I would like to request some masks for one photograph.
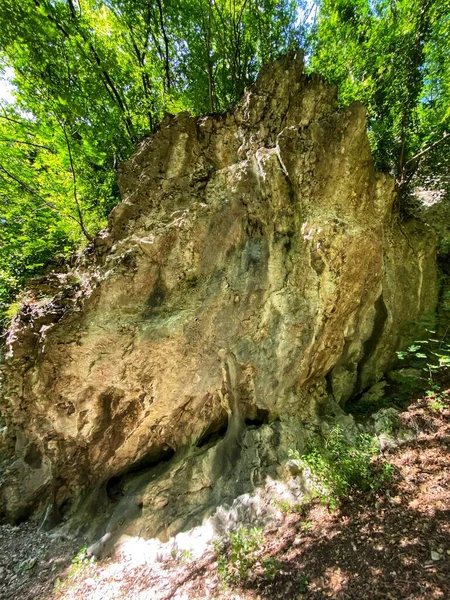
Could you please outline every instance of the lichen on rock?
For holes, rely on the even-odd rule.
[[[315,76],[304,75],[301,56],[290,55],[263,69],[238,106],[229,113],[198,118],[186,113],[166,117],[155,134],[144,138],[118,174],[123,201],[110,214],[108,229],[101,233],[76,267],[76,277],[54,276],[46,281],[45,299],[30,301],[13,321],[2,366],[1,408],[10,434],[17,438],[14,460],[4,473],[0,496],[5,517],[15,520],[31,513],[42,514],[49,507],[75,523],[80,512],[94,516],[102,509],[109,516],[96,532],[112,540],[118,531],[164,537],[199,523],[205,514],[262,484],[267,476],[281,477],[288,449],[302,446],[305,433],[316,425],[330,402],[341,404],[370,387],[390,368],[408,323],[435,308],[437,293],[434,238],[425,225],[413,220],[401,224],[393,209],[395,195],[393,179],[374,170],[366,129],[365,109],[357,103],[339,110],[335,88]]]

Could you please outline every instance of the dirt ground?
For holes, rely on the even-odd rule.
[[[272,558],[275,566],[273,581],[259,576],[258,567],[245,585],[224,587],[217,571],[217,556],[212,548],[199,560],[178,556],[165,563],[135,565],[131,559],[109,559],[99,563],[75,565],[71,562],[82,545],[82,540],[60,539],[56,534],[40,533],[34,525],[26,523],[16,527],[0,526],[0,598],[6,600],[119,600],[181,600],[222,598],[249,600],[296,599],[315,600],[329,598],[340,600],[360,599],[415,600],[450,599],[450,406],[432,408],[429,398],[416,400],[401,416],[403,423],[417,432],[417,437],[385,453],[385,457],[395,468],[394,480],[381,493],[355,493],[335,512],[316,501],[304,506],[299,512],[287,513],[282,526],[265,532],[263,559]]]

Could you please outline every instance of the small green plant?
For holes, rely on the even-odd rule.
[[[4,312],[5,317],[8,321],[12,321],[17,315],[19,312],[21,307],[21,303],[19,302],[12,302]]]
[[[263,574],[264,578],[269,581],[273,581],[281,570],[282,564],[280,561],[272,557],[270,557],[262,560],[261,566],[262,564]]]
[[[67,574],[67,579],[76,579],[79,574],[95,562],[95,556],[89,556],[87,550],[87,546],[83,546],[71,561],[71,564]],[[54,592],[57,595],[61,593],[68,581],[62,579],[58,576],[55,581]],[[53,563],[52,568],[52,572],[56,571],[57,566]]]
[[[429,335],[428,339],[422,339],[409,346],[406,350],[397,352],[397,357],[401,360],[407,360],[413,366],[418,368],[427,373],[429,385],[435,385],[433,375],[446,368],[450,368],[450,344],[443,339],[438,339],[435,337],[436,331],[429,329],[428,331]]]
[[[33,558],[28,559],[18,564],[15,568],[15,572],[20,575],[23,575],[32,570],[36,565],[38,561],[37,557],[33,557]]]
[[[193,557],[193,553],[192,552],[188,550],[184,550],[182,553],[182,559],[184,562],[188,562],[192,561]]]
[[[291,505],[289,501],[287,500],[276,500],[275,502],[274,500],[274,505],[282,511],[282,512],[286,514],[290,513],[291,509]]]
[[[67,274],[66,278],[66,282],[68,285],[77,286],[81,285],[81,284],[83,280],[80,274],[72,271]]]
[[[61,593],[63,588],[63,585],[61,580],[60,577],[57,577],[55,582],[54,589],[54,593],[57,595]]]
[[[299,523],[300,528],[305,532],[309,532],[312,529],[313,523],[312,521],[303,521]]]
[[[389,481],[393,478],[394,474],[394,469],[393,465],[388,462],[383,462],[380,475],[379,476],[379,480],[381,484],[385,483]]]
[[[436,399],[429,402],[429,406],[434,410],[439,411],[444,409],[445,407],[445,406],[441,401]]]
[[[436,411],[440,411],[445,409],[446,407],[445,401],[448,400],[448,395],[431,393],[431,394],[427,393],[427,395],[429,399],[428,403],[429,407]]]
[[[360,434],[354,442],[347,441],[340,426],[336,426],[330,432],[327,437],[311,446],[305,455],[301,457],[297,454],[297,459],[310,474],[317,498],[335,509],[351,491],[357,489],[364,490],[377,489],[392,476],[392,468],[382,468],[380,472],[375,469],[375,459],[379,452],[377,439],[367,434]]]
[[[425,379],[427,383],[425,389],[425,393],[429,400],[429,407],[437,411],[445,409],[447,403],[450,398],[448,392],[442,390],[440,385],[436,379],[436,375],[444,370],[448,370],[450,366],[450,344],[443,339],[436,339],[434,330],[428,330],[430,337],[427,339],[419,341],[411,345],[404,351],[396,353],[398,357],[401,361],[407,359],[426,373]]]
[[[287,500],[275,500],[273,503],[275,507],[279,508],[282,512],[286,514],[295,513],[302,513],[306,505],[300,503],[292,504]]]
[[[89,556],[87,550],[87,546],[83,546],[80,550],[72,560],[71,562],[71,566],[68,573],[68,578],[72,579],[76,578],[78,574],[88,566],[95,562],[95,556]]]
[[[218,559],[218,572],[221,578],[224,583],[235,583],[247,581],[252,571],[259,559],[264,542],[264,538],[262,534],[262,529],[258,528],[249,529],[242,527],[233,532],[231,531],[228,543],[216,542],[215,549]]]
[[[450,394],[446,391],[442,390],[440,385],[429,379],[429,389],[425,392],[428,399],[428,404],[432,409],[437,411],[444,410],[450,399]]]
[[[308,578],[304,575],[300,575],[296,577],[294,581],[297,589],[300,594],[304,594],[307,593],[308,589],[309,582]]]

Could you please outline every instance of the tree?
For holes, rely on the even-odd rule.
[[[2,0],[0,7],[0,64],[13,67],[17,101],[14,106],[5,106],[0,113],[0,134],[5,141],[0,142],[0,313],[28,275],[36,275],[55,252],[69,253],[74,247],[91,239],[105,223],[106,216],[119,199],[115,177],[118,164],[129,156],[136,142],[142,135],[154,130],[164,113],[188,109],[195,113],[224,110],[238,100],[245,86],[252,82],[262,64],[282,53],[299,39],[296,0],[185,0],[181,3],[170,0]]]
[[[423,170],[427,160],[431,158],[433,149],[446,141],[449,122],[448,93],[450,79],[448,51],[450,0],[324,0],[318,4],[318,11],[311,42],[311,69],[320,72],[339,86],[341,103],[345,104],[355,99],[360,100],[368,106],[369,132],[378,167],[395,175],[400,192],[407,191],[420,166]]]

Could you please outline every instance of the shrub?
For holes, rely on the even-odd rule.
[[[264,542],[264,538],[262,534],[262,529],[258,528],[254,528],[250,531],[243,526],[234,532],[231,532],[227,543],[217,542],[215,548],[218,559],[218,572],[224,583],[234,583],[243,582],[248,580],[252,571],[258,562]]]
[[[405,350],[397,352],[397,357],[401,360],[407,359],[408,363],[419,368],[427,374],[429,381],[433,382],[433,375],[441,371],[450,367],[450,344],[443,339],[435,337],[436,332],[432,330],[428,330],[429,338],[420,340],[411,345]]]
[[[344,435],[341,427],[336,426],[330,432],[326,438],[310,446],[309,450],[301,458],[297,453],[297,459],[300,463],[310,474],[316,495],[332,507],[338,506],[345,497],[353,490],[364,490],[377,489],[392,476],[393,468],[388,463],[384,463],[381,470],[376,469],[375,457],[379,454],[377,439],[367,434],[360,434],[353,443],[348,441]]]
[[[447,372],[450,367],[450,344],[443,339],[430,337],[436,333],[431,330],[427,330],[430,335],[427,339],[418,341],[411,345],[406,350],[396,353],[400,360],[407,360],[426,373],[426,384],[425,394],[428,399],[430,407],[434,410],[441,410],[445,408],[450,398],[448,391],[442,390],[439,381],[435,378],[445,371]]]

